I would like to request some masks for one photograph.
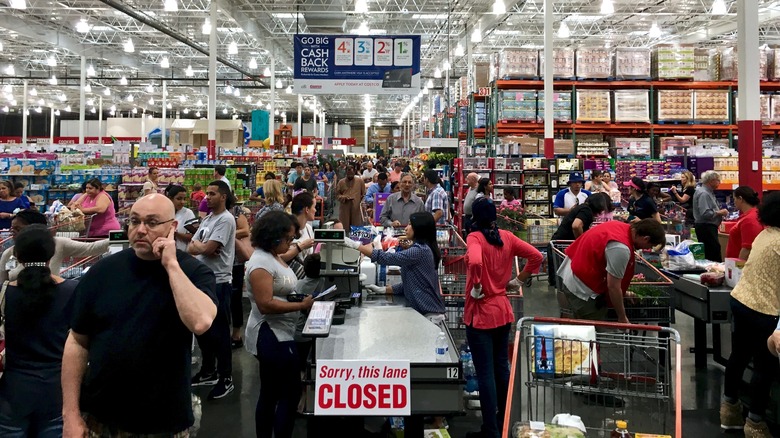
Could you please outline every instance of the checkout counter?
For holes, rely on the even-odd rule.
[[[345,436],[362,431],[363,418],[357,417],[348,418],[316,417],[314,412],[317,377],[316,360],[363,361],[408,361],[410,365],[410,393],[409,398],[411,415],[404,420],[406,436],[423,436],[423,416],[462,415],[465,411],[463,393],[465,383],[457,347],[445,323],[435,324],[407,305],[402,296],[365,296],[351,288],[359,272],[350,267],[359,266],[359,260],[353,260],[349,249],[339,245],[343,240],[343,230],[315,230],[315,241],[324,243],[321,255],[326,268],[322,273],[328,287],[334,284],[338,289],[347,285],[351,290],[334,293],[336,304],[325,302],[315,303],[307,321],[303,335],[314,339],[313,355],[304,379],[306,402],[305,415],[309,416],[310,430],[318,430],[320,426],[339,430],[338,434]],[[436,340],[440,332],[445,332],[448,342],[448,350],[445,360],[437,360],[435,354]],[[344,427],[354,427],[355,431],[347,431]],[[340,309],[344,318],[338,318]],[[333,321],[327,318],[335,314]]]

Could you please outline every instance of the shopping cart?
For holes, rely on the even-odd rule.
[[[515,353],[512,357],[510,379],[502,436],[508,438],[532,421],[550,424],[555,415],[566,413],[579,416],[590,436],[607,436],[615,427],[615,420],[627,420],[630,431],[652,434],[665,434],[680,438],[682,434],[681,395],[681,358],[682,352],[679,333],[675,329],[653,326],[538,317],[520,319],[515,336]]]
[[[446,325],[456,343],[459,341],[465,341],[466,337],[465,332],[466,327],[464,321],[465,300],[466,298],[465,294],[444,294]],[[524,313],[523,300],[523,294],[521,292],[517,294],[507,294],[507,298],[509,299],[515,318],[518,319],[522,317]],[[510,339],[510,343],[514,340]]]
[[[49,229],[53,231],[57,237],[78,238],[84,238],[89,237],[89,232],[94,215],[73,215],[61,220],[55,216],[53,216],[49,225]]]
[[[6,250],[10,248],[14,245],[13,238],[8,230],[3,230],[0,234],[0,255]]]
[[[674,322],[674,302],[673,297],[674,283],[646,260],[640,256],[637,256],[635,262],[634,276],[624,299],[624,305],[627,317],[632,322],[655,323],[661,325],[667,325]],[[561,277],[556,274],[556,293],[562,318],[573,316]],[[565,251],[572,242],[568,241],[551,241],[553,262],[553,268],[556,273],[566,256]],[[617,321],[617,316],[614,310],[610,308],[607,315],[607,321]]]
[[[102,258],[107,256],[109,254],[103,254],[105,255],[87,257],[78,259],[72,264],[67,264],[63,262],[63,267],[60,271],[59,275],[63,278],[70,279],[78,279],[85,274],[87,270],[99,262]]]
[[[526,241],[533,246],[538,247],[546,247],[551,240],[559,225],[559,220],[556,218],[545,218],[540,216],[530,215],[526,215],[526,224],[527,230]]]

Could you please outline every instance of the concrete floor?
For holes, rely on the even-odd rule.
[[[711,437],[720,435],[718,412],[722,388],[723,368],[711,361],[706,369],[698,370],[693,367],[693,355],[687,350],[692,346],[693,332],[693,319],[678,312],[675,327],[681,334],[683,342],[682,378],[683,396],[682,404],[684,437]],[[235,392],[223,400],[210,402],[205,400],[209,388],[197,388],[194,393],[202,398],[202,416],[199,437],[254,437],[254,411],[259,391],[258,367],[256,360],[242,349],[233,353]],[[526,316],[557,316],[558,306],[553,290],[548,288],[545,281],[535,281],[531,287],[524,290],[525,298],[524,307]],[[481,422],[476,411],[468,411],[466,416],[448,419],[451,437],[464,437],[466,432],[478,430]],[[307,421],[302,418],[297,421],[295,437],[307,436]],[[367,422],[367,427],[378,433],[381,422]],[[317,436],[339,436],[337,431],[317,432]],[[731,433],[722,435],[738,437],[743,435]],[[727,336],[723,342],[729,342]]]

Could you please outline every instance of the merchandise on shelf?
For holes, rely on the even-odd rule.
[[[525,79],[538,77],[539,54],[538,50],[528,49],[508,49],[500,52],[492,57],[495,63],[495,70],[498,79]]]
[[[610,91],[606,90],[577,90],[577,109],[576,122],[610,122],[611,118],[610,111],[611,107],[610,102]]]
[[[675,136],[677,137],[663,137],[659,138],[659,145],[660,152],[662,157],[691,155],[689,151],[693,148],[696,139],[693,137]]]
[[[616,153],[616,157],[619,158],[635,156],[647,157],[651,157],[651,142],[649,138],[616,138],[613,140]]]
[[[651,53],[650,49],[638,48],[616,48],[615,53],[615,75],[616,79],[649,79],[651,76]]]
[[[575,51],[571,48],[561,48],[557,49],[553,49],[553,78],[570,79],[576,77],[575,66]],[[540,65],[539,74],[543,79],[544,73],[545,61],[542,50],[539,55]]]
[[[694,72],[694,81],[720,81],[720,52],[716,49],[696,48],[694,52],[695,61]]]
[[[660,45],[656,48],[654,56],[655,60],[654,76],[659,79],[693,79],[694,75],[695,61],[695,52],[694,47],[685,45]]]
[[[671,121],[693,121],[693,90],[658,90],[658,122]]]
[[[554,139],[554,155],[572,155],[575,153],[574,148],[574,144],[573,140],[569,139]],[[544,146],[543,144],[543,140],[541,140],[540,150],[543,150]]]
[[[553,108],[554,120],[557,121],[570,122],[572,119],[572,94],[569,90],[565,92],[553,92]],[[544,91],[539,91],[537,99],[537,114],[539,122],[544,121],[544,108],[545,100]]]
[[[469,108],[466,106],[458,107],[458,133],[466,133],[468,130],[468,118]]]
[[[780,48],[775,47],[766,49],[767,53],[768,63],[768,79],[773,81],[780,80]]]
[[[702,157],[710,156],[713,157],[737,157],[737,151],[731,147],[729,139],[695,139],[694,146],[689,151],[689,155],[693,156]],[[734,171],[739,169],[730,169]]]
[[[606,142],[578,141],[576,147],[576,154],[584,156],[609,156],[609,144]]]
[[[522,158],[522,169],[527,170],[538,170],[547,168],[547,160],[543,158]]]
[[[526,214],[535,216],[548,217],[551,215],[551,207],[549,203],[545,204],[544,202],[540,204],[530,204],[524,205],[525,210]]]
[[[474,103],[475,108],[475,112],[474,117],[475,117],[474,124],[474,128],[486,128],[487,115],[486,106],[484,101],[478,101]]]
[[[760,118],[763,123],[769,123],[777,120],[773,117],[773,103],[772,103],[774,96],[763,92],[760,96]],[[740,104],[740,100],[737,92],[735,92],[734,97],[735,113],[739,115]],[[780,109],[780,98],[774,100]],[[780,117],[780,113],[775,113],[776,117]]]
[[[610,50],[602,47],[590,47],[586,48],[577,49],[576,54],[576,76],[581,79],[606,79],[611,77],[613,70],[613,58]]]
[[[536,121],[536,91],[501,91],[499,94],[499,120],[506,121]]]
[[[500,137],[499,142],[496,146],[496,156],[509,155],[515,156],[522,155],[534,155],[539,154],[539,146],[538,139],[528,137],[510,136]]]
[[[615,122],[633,122],[650,123],[650,116],[649,93],[647,90],[614,90],[615,108],[615,114],[614,116]]]
[[[720,50],[721,55],[720,60],[720,72],[721,72],[719,80],[726,81],[734,81],[738,80],[738,57],[737,48],[733,47],[727,47]],[[759,48],[759,79],[764,81],[768,79],[768,51]]]
[[[727,123],[729,120],[729,98],[730,94],[728,90],[694,90],[694,120],[697,122],[723,122]]]

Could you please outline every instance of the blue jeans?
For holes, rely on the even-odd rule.
[[[294,341],[280,342],[267,323],[263,322],[259,330],[257,344],[257,357],[259,362],[260,378],[260,394],[255,413],[256,429],[256,437],[261,438],[288,438],[292,437],[297,410],[301,392],[301,377],[297,347]]]
[[[217,283],[216,288],[217,302],[217,313],[211,326],[203,335],[196,336],[202,353],[202,366],[200,371],[209,374],[217,370],[220,378],[232,378],[232,355],[230,322],[231,314],[231,295],[233,290],[231,283]]]
[[[29,437],[40,438],[60,438],[63,434],[63,420],[61,416],[57,416],[53,418],[42,418],[38,415],[34,414],[30,416],[21,418],[11,418],[4,415],[0,414],[0,437],[7,438],[25,438]]]
[[[482,418],[482,432],[487,436],[493,438],[500,438],[507,397],[510,371],[508,353],[508,343],[511,324],[491,329],[478,329],[466,326],[466,336],[472,355],[478,381]]]

